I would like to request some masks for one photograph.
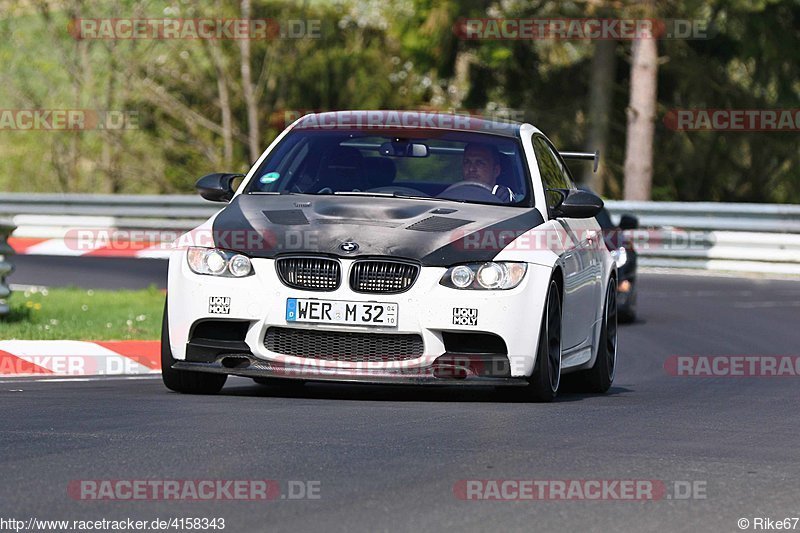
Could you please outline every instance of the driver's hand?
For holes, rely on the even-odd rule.
[[[497,197],[505,203],[509,203],[513,202],[514,198],[513,193],[510,188],[502,185],[495,185],[492,189],[492,194]]]

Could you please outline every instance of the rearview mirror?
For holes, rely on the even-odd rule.
[[[241,174],[225,173],[215,173],[204,176],[196,182],[195,188],[204,199],[216,202],[229,202],[235,193],[233,183],[235,179],[245,177]]]
[[[429,154],[428,146],[422,143],[402,142],[385,142],[379,147],[379,152],[382,156],[393,157],[427,157]]]
[[[604,206],[603,200],[588,191],[569,189],[566,193],[563,201],[552,210],[552,217],[577,218],[591,218],[596,216]]]

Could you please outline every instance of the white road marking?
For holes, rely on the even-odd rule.
[[[796,301],[759,301],[754,302],[738,302],[734,303],[734,307],[739,308],[764,308],[787,307],[800,307],[800,302]]]
[[[110,376],[80,377],[46,378],[35,378],[30,375],[24,376],[20,376],[19,378],[0,380],[0,383],[9,384],[7,383],[34,382],[91,382],[98,381],[121,380],[153,380],[161,378],[160,371],[158,375],[130,376]]]

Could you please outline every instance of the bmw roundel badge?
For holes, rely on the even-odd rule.
[[[358,250],[359,246],[356,242],[350,241],[345,241],[339,245],[339,248],[343,251],[347,253],[352,253]]]

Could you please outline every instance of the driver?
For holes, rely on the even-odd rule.
[[[462,163],[462,181],[448,187],[448,189],[469,184],[479,186],[484,188],[504,202],[510,202],[513,198],[513,193],[509,188],[496,183],[497,179],[501,172],[502,168],[500,163],[501,157],[499,150],[493,145],[478,143],[469,143],[465,148]]]

